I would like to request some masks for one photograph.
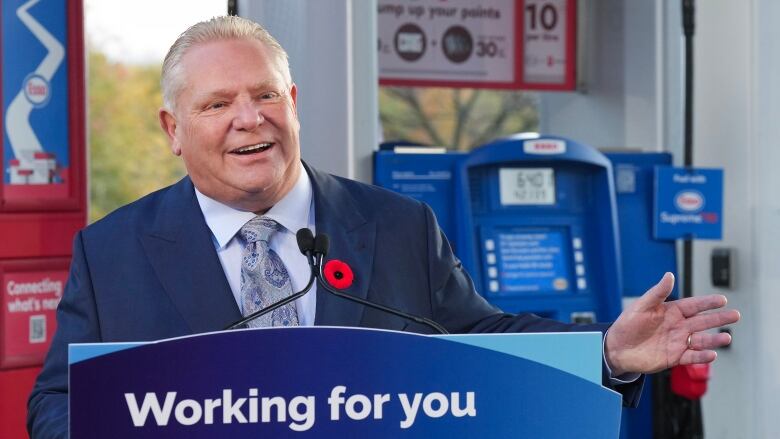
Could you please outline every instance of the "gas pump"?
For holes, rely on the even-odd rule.
[[[617,220],[610,162],[593,148],[560,137],[515,135],[478,148],[457,164],[456,182],[459,255],[483,296],[507,312],[529,312],[563,321],[580,322],[609,321],[620,314],[620,280]]]
[[[449,239],[453,250],[457,253],[458,243],[454,240],[456,235],[456,215],[452,208],[455,201],[455,186],[453,182],[455,168],[455,164],[467,155],[462,152],[448,151],[444,148],[426,146],[399,141],[397,142],[384,142],[374,156],[374,184],[427,203],[435,213],[439,225]]]
[[[47,351],[56,326],[56,310],[68,275],[73,235],[87,223],[85,141],[83,25],[81,1],[9,0],[0,3],[2,57],[0,81],[2,100],[0,124],[3,173],[0,185],[0,342],[0,437],[16,438],[27,437],[25,424],[27,399]]]
[[[653,209],[655,194],[655,167],[660,166],[672,166],[672,154],[661,152],[607,152],[606,155],[613,165],[620,235],[623,288],[622,294],[624,307],[641,295],[666,272],[677,273],[676,241],[655,239],[653,235]],[[641,399],[637,408],[630,410],[624,410],[621,426],[621,439],[654,439],[654,419],[661,414],[658,409],[659,398],[664,398],[668,390],[667,379],[657,374],[647,376]],[[677,283],[669,298],[674,299],[679,297],[679,291]]]
[[[430,204],[457,254],[473,278],[478,291],[490,302],[509,312],[532,312],[554,319],[577,322],[606,321],[616,318],[620,311],[620,280],[617,219],[610,163],[603,154],[590,147],[559,137],[520,134],[493,142],[468,153],[449,152],[421,149],[411,153],[399,153],[385,149],[375,155],[375,183]]]
[[[459,257],[470,272],[480,293],[503,310],[514,312],[529,311],[555,319],[574,321],[611,320],[619,314],[621,306],[641,295],[666,272],[677,272],[675,240],[656,240],[653,230],[654,205],[656,196],[656,167],[670,167],[673,158],[667,153],[610,152],[605,155],[587,146],[558,137],[517,135],[490,143],[469,153],[451,152],[422,148],[397,152],[390,144],[375,154],[375,183],[430,204]],[[649,377],[639,407],[624,412],[621,437],[634,439],[653,438],[659,402],[668,400],[668,379]],[[676,286],[671,298],[679,296]]]

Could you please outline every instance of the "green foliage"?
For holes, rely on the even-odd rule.
[[[520,132],[537,131],[539,122],[536,95],[518,91],[501,91],[469,89],[418,88],[384,87],[380,89],[379,101],[380,113],[385,140],[407,140],[459,150],[468,150],[501,136]]]
[[[115,209],[155,190],[175,182],[184,175],[185,171],[180,159],[171,153],[166,137],[159,126],[157,113],[162,101],[159,83],[160,66],[129,66],[111,62],[101,53],[90,51],[89,56],[88,97],[90,188],[90,221],[95,221]]]

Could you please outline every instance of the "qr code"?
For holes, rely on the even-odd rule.
[[[30,315],[29,340],[30,343],[42,343],[46,342],[46,315],[35,315],[31,316]]]

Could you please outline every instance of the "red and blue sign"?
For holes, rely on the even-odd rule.
[[[680,168],[665,166],[656,167],[655,176],[656,184],[654,218],[654,238],[659,239],[722,239],[723,169]]]
[[[74,76],[73,51],[82,46],[73,40],[69,23],[72,7],[64,0],[11,0],[0,3],[2,18],[2,111],[2,197],[5,204],[23,203],[30,204],[32,200],[39,200],[39,204],[48,204],[53,200],[67,200],[75,197],[76,179],[73,163],[80,161],[74,156],[74,140],[80,144],[79,138],[83,135],[83,127],[73,127],[82,118],[71,113],[83,111],[83,101],[75,100],[72,88],[76,82],[81,86],[82,78]],[[76,54],[79,63],[82,55]]]

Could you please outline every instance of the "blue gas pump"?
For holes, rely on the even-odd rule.
[[[456,235],[456,222],[455,213],[452,208],[455,201],[455,187],[453,183],[455,164],[465,157],[468,153],[447,151],[443,148],[429,147],[409,142],[384,142],[374,156],[374,184],[413,198],[429,205],[436,215],[439,225],[449,239],[453,249],[457,255],[457,243],[452,240]]]
[[[509,312],[534,312],[540,315],[565,321],[585,322],[614,319],[620,312],[621,273],[619,269],[617,219],[610,163],[603,154],[590,147],[559,137],[520,134],[490,143],[469,153],[445,152],[428,149],[407,149],[407,144],[385,145],[375,156],[375,183],[427,203],[432,207],[455,252],[474,279],[478,291],[492,303]]]
[[[667,271],[677,272],[675,241],[655,239],[653,229],[653,208],[656,196],[656,167],[672,165],[670,153],[614,152],[603,154],[590,147],[564,138],[521,134],[494,141],[469,153],[424,149],[395,149],[396,144],[388,144],[375,155],[375,183],[425,202],[431,205],[458,256],[473,277],[478,290],[492,303],[509,312],[529,311],[555,319],[573,321],[612,320],[620,313],[621,305],[641,295]],[[648,377],[639,408],[624,411],[621,438],[653,438],[653,406],[659,391],[668,391],[655,383],[655,377]],[[671,298],[678,298],[676,287]]]
[[[606,154],[613,166],[620,231],[621,256],[624,306],[630,301],[641,295],[666,272],[677,272],[676,244],[674,240],[656,240],[653,235],[653,206],[656,195],[655,170],[657,166],[669,166],[673,163],[671,154],[663,152],[610,152]],[[659,393],[670,392],[667,386],[655,376],[647,376],[641,399],[637,409],[624,410],[621,428],[621,439],[652,439],[654,435],[654,405]],[[678,288],[676,284],[670,298],[678,298]]]
[[[675,240],[657,240],[653,234],[653,209],[655,194],[655,169],[659,166],[672,166],[672,157],[670,153],[662,152],[609,152],[605,154],[612,164],[614,175],[618,216],[620,231],[623,297],[629,300],[643,294],[649,287],[657,282],[665,272],[678,272]],[[678,298],[677,284],[672,294],[672,298]]]
[[[495,141],[474,150],[456,164],[455,181],[458,255],[472,276],[479,291],[492,303],[509,312],[529,312],[563,321],[581,322],[604,321],[616,318],[620,312],[621,277],[618,244],[618,228],[611,164],[605,156],[593,148],[559,137],[520,134]]]

